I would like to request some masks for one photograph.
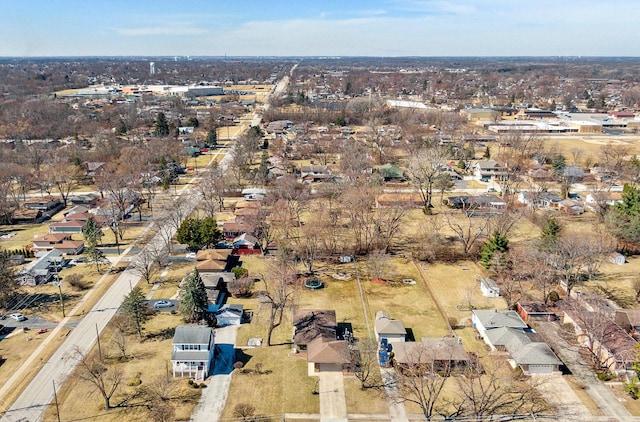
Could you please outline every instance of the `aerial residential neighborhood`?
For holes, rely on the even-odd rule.
[[[114,3],[101,11],[64,1],[54,6],[28,1],[3,4],[0,59],[0,421],[332,421],[634,421],[640,419],[640,64],[635,44],[637,5],[624,0],[616,11],[595,3],[524,4],[422,1],[325,3],[227,2],[198,3],[185,10],[160,2]],[[607,27],[603,41],[594,36],[594,29]]]

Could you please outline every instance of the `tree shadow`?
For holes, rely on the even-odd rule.
[[[169,339],[174,337],[175,331],[175,327],[168,327],[159,331],[151,333],[146,333],[144,337],[143,336],[143,341],[149,341],[156,340],[161,341]]]
[[[416,341],[415,338],[412,328],[406,327],[406,341],[409,342],[414,342]]]

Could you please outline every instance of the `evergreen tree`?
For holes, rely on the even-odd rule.
[[[205,310],[208,304],[208,300],[204,284],[197,269],[194,269],[191,273],[186,276],[182,283],[179,291],[180,301],[180,311],[185,321],[190,322],[200,320],[204,315]]]
[[[206,142],[208,146],[209,144],[209,147],[217,147],[218,144],[217,139],[217,133],[215,128],[212,129],[207,132]]]
[[[566,161],[565,157],[561,155],[557,155],[552,161],[551,164],[553,172],[553,174],[557,177],[561,177],[563,174],[564,170],[566,166]]]
[[[96,246],[101,243],[101,240],[103,236],[103,231],[97,223],[94,217],[89,217],[83,226],[82,231],[85,242],[87,245]]]
[[[156,136],[164,137],[169,135],[170,131],[169,125],[163,112],[159,112],[157,116],[154,127],[154,132]]]
[[[89,244],[84,248],[84,254],[87,258],[87,263],[94,263],[96,266],[96,271],[100,274],[100,264],[108,262],[103,252],[95,245]]]
[[[636,243],[636,245],[640,244],[640,190],[634,186],[624,185],[622,196],[622,201],[611,208],[610,212],[606,215],[605,220],[610,230],[617,238],[626,242]]]
[[[10,262],[10,256],[5,250],[0,253],[0,307],[7,308],[7,307],[16,294],[18,289],[18,284],[14,269]]]
[[[547,218],[541,235],[540,248],[542,250],[551,250],[557,242],[559,238],[562,227],[556,218],[552,216]]]
[[[145,300],[145,297],[140,287],[134,287],[129,294],[125,296],[124,300],[121,306],[121,310],[128,320],[131,325],[139,335],[137,336],[142,336],[143,325],[150,317],[150,312]]]
[[[503,253],[508,251],[508,246],[509,242],[505,235],[501,235],[498,231],[494,231],[491,236],[487,242],[483,247],[481,251],[480,256],[481,265],[486,268],[490,267],[493,256],[497,253]]]
[[[492,158],[491,157],[490,147],[488,146],[486,146],[484,154],[483,153],[483,158],[488,159]]]

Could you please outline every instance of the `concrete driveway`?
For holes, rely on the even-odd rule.
[[[560,414],[564,417],[573,417],[584,418],[592,416],[590,412],[561,374],[556,374],[549,376],[544,376],[543,381],[538,390],[547,402],[553,407],[556,414]]]
[[[331,365],[320,365],[325,366],[319,370],[319,383],[318,390],[320,402],[320,413],[321,421],[347,421],[347,412],[344,382],[344,377],[341,368],[332,368]]]
[[[235,325],[221,328],[215,330],[216,354],[214,358],[213,373],[208,387],[202,391],[199,403],[194,410],[190,420],[197,422],[212,422],[219,421],[227,400],[235,358],[235,343],[239,326]]]

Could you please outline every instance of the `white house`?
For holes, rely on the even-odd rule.
[[[405,342],[406,337],[406,330],[402,321],[390,318],[386,312],[382,311],[377,311],[374,325],[374,329],[377,342],[380,342],[382,338],[386,338],[389,343]]]
[[[480,278],[480,288],[484,297],[495,298],[500,296],[500,290],[496,282],[489,278]]]
[[[472,165],[474,173],[474,178],[480,181],[487,182],[492,179],[497,180],[501,179],[503,176],[507,175],[507,168],[495,160],[488,160],[484,161],[479,161]]]
[[[515,329],[524,330],[528,328],[527,324],[523,321],[516,311],[512,310],[501,311],[493,310],[472,310],[472,324],[488,345],[490,343],[486,336],[486,332],[493,329],[504,327],[515,328]]]
[[[608,258],[609,262],[619,265],[622,265],[626,263],[626,259],[625,256],[617,252],[614,252],[610,254]]]
[[[171,358],[173,369],[173,376],[185,376],[192,377],[197,380],[204,380],[209,374],[214,354],[215,345],[214,338],[215,337],[213,329],[207,326],[200,326],[187,325],[176,327],[173,341],[173,350]]]

